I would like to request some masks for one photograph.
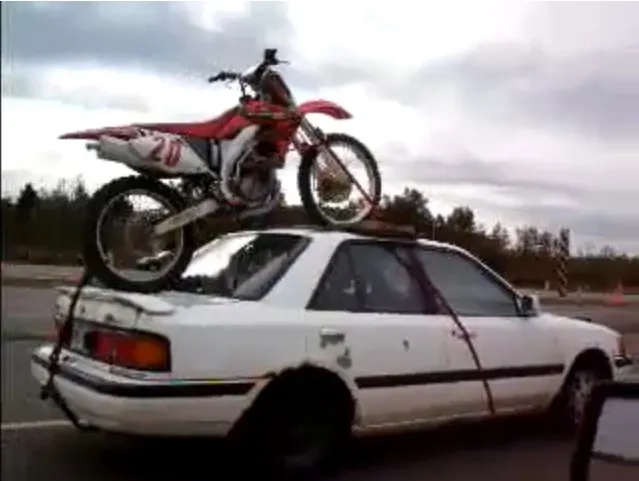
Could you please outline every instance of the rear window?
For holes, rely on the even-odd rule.
[[[274,233],[254,233],[248,234],[228,235],[215,240],[198,250],[190,264],[183,274],[179,289],[198,293],[222,296],[246,300],[258,300],[268,293],[282,277],[311,240],[307,237],[292,234]]]

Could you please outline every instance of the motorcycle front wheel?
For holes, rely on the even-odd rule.
[[[368,218],[379,203],[381,196],[381,178],[377,162],[367,147],[356,138],[343,133],[331,133],[325,135],[324,146],[329,150],[330,155],[323,154],[321,148],[313,148],[302,156],[298,172],[298,188],[302,203],[311,222],[322,225],[351,226]],[[353,155],[360,165],[354,168],[350,161]],[[362,172],[365,176],[357,176],[358,172]],[[366,185],[362,185],[362,180],[366,180]],[[332,160],[335,156],[340,162]]]
[[[86,216],[83,251],[85,269],[104,286],[116,290],[143,292],[156,292],[170,287],[171,283],[181,275],[190,261],[196,246],[194,225],[188,225],[167,234],[159,239],[152,235],[153,225],[186,209],[186,202],[180,193],[162,182],[143,176],[131,176],[116,179],[100,188],[89,201]],[[134,195],[143,200],[137,204],[131,199]],[[155,268],[149,269],[149,264]]]

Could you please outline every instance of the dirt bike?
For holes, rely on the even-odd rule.
[[[353,224],[365,219],[379,202],[381,191],[381,180],[376,160],[365,145],[349,135],[338,133],[325,134],[306,119],[307,114],[324,114],[336,119],[348,119],[352,116],[341,106],[327,100],[313,100],[298,105],[283,78],[273,67],[285,62],[278,60],[276,49],[265,49],[262,62],[242,73],[223,71],[209,78],[209,82],[237,82],[241,90],[240,103],[212,120],[190,123],[156,123],[134,124],[68,133],[59,138],[88,140],[87,149],[96,152],[98,158],[123,163],[140,174],[116,179],[101,187],[92,197],[88,205],[83,255],[86,268],[102,283],[114,289],[150,292],[165,288],[171,280],[180,276],[189,263],[196,248],[196,221],[210,215],[233,218],[238,221],[266,216],[281,202],[282,194],[276,171],[284,166],[287,153],[292,149],[300,154],[297,182],[302,204],[311,222],[330,225]],[[354,152],[363,165],[371,185],[365,190],[336,153],[341,147]],[[160,251],[167,265],[150,270],[137,268],[131,253],[139,252],[147,259]],[[145,195],[159,204],[160,208],[136,207],[123,198],[130,194]],[[110,238],[122,233],[125,238],[110,249],[104,245],[103,234]],[[323,204],[348,202],[346,209],[325,208]],[[360,202],[349,201],[354,188],[364,197]],[[318,191],[318,200],[313,194],[314,185]],[[121,213],[127,220],[116,220]]]

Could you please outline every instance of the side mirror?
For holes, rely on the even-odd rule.
[[[578,439],[571,462],[570,481],[606,481],[610,479],[636,479],[636,474],[639,467],[639,381],[631,381],[602,383],[594,388],[587,406]]]
[[[519,305],[522,316],[527,317],[533,317],[539,314],[541,308],[539,299],[537,295],[531,294],[526,294],[521,296],[519,300]]]

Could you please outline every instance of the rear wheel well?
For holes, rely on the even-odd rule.
[[[331,410],[338,414],[338,419],[348,425],[349,429],[355,417],[355,401],[344,381],[336,374],[326,369],[310,365],[306,365],[296,368],[286,369],[279,374],[270,382],[265,387],[259,394],[251,406],[240,420],[236,428],[246,424],[260,414],[277,408],[283,404],[282,400],[289,402],[293,400],[301,402],[319,403],[323,409]]]

